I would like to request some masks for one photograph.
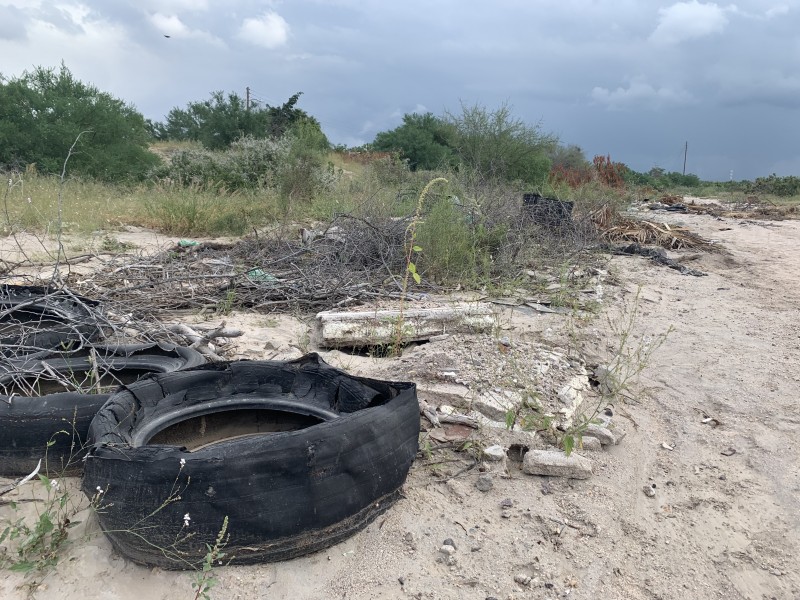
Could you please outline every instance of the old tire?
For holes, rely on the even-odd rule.
[[[0,288],[0,357],[22,357],[38,353],[44,355],[48,351],[73,347],[102,337],[104,320],[100,312],[98,302],[61,291],[56,291],[40,286],[25,286],[2,284]]]
[[[44,357],[7,360],[0,367],[0,475],[18,475],[30,473],[42,458],[43,472],[72,474],[80,472],[82,456],[91,420],[117,386],[132,383],[147,373],[164,373],[205,364],[205,358],[194,349],[168,344],[149,344],[85,347],[78,351],[66,353],[50,353]],[[99,393],[85,393],[96,374],[101,377]],[[69,389],[55,380],[56,376],[66,382],[75,385],[75,389]],[[95,359],[90,359],[93,350]]]
[[[419,411],[415,385],[353,377],[324,363],[315,353],[294,361],[246,361],[211,364],[188,371],[149,376],[113,395],[93,420],[89,434],[92,445],[86,459],[82,489],[104,508],[97,513],[101,525],[118,551],[135,562],[170,569],[185,569],[200,565],[207,551],[206,544],[213,544],[225,517],[229,519],[226,561],[243,564],[283,560],[323,549],[363,528],[399,498],[399,492],[418,449]],[[250,424],[225,436],[211,434],[211,443],[198,442],[192,435],[227,426],[231,423]],[[299,422],[289,427],[274,427],[275,422],[286,425],[287,416]],[[267,428],[255,426],[260,411]],[[181,437],[189,439],[194,450],[181,443]]]

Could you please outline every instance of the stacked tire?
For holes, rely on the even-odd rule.
[[[0,289],[0,358],[15,358],[39,354],[58,349],[66,350],[102,338],[105,321],[102,316],[97,302],[63,290],[55,290],[41,286],[28,286],[1,284]]]
[[[96,342],[103,337],[107,323],[97,302],[66,291],[37,286],[21,286],[2,284],[0,288],[0,476],[26,475],[40,465],[43,473],[74,475],[81,471],[89,425],[93,417],[117,387],[132,383],[146,373],[164,373],[205,364],[204,357],[196,350],[170,344],[103,345]]]

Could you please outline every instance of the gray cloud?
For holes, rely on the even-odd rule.
[[[17,41],[23,41],[27,39],[27,32],[26,28],[28,20],[27,15],[17,7],[8,5],[0,5],[0,40]]]

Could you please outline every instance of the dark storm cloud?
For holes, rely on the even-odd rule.
[[[800,136],[800,56],[798,0],[774,3],[752,0],[728,4],[695,1],[586,0],[501,0],[491,3],[463,0],[388,2],[380,0],[301,0],[268,2],[252,0],[147,0],[116,2],[64,0],[55,11],[48,2],[16,0],[0,10],[16,19],[16,25],[0,24],[0,48],[8,75],[39,64],[56,65],[62,60],[77,74],[133,103],[150,118],[161,119],[171,107],[207,97],[214,90],[243,92],[248,85],[256,98],[272,105],[284,102],[293,92],[304,91],[300,106],[319,118],[332,141],[353,144],[371,141],[377,132],[397,125],[406,111],[458,112],[460,104],[482,103],[491,109],[507,101],[517,115],[584,148],[588,155],[608,153],[642,171],[656,165],[680,171],[683,143],[689,141],[689,169],[707,178],[750,177],[798,167],[796,139]]]

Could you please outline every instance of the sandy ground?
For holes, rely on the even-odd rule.
[[[520,599],[524,598],[631,599],[800,599],[800,278],[800,221],[751,222],[690,215],[659,214],[648,218],[683,224],[723,245],[728,254],[674,253],[690,267],[708,272],[708,277],[690,277],[637,257],[614,257],[609,268],[618,285],[606,285],[604,304],[611,319],[639,296],[638,336],[654,335],[674,328],[642,374],[642,393],[618,407],[615,419],[628,433],[620,444],[602,452],[584,454],[594,462],[594,475],[588,480],[549,479],[525,475],[511,462],[508,478],[493,474],[494,487],[486,493],[476,489],[477,469],[441,483],[423,457],[412,468],[402,500],[370,526],[342,544],[310,556],[282,563],[217,569],[213,598],[237,600],[269,598],[322,599]],[[0,598],[141,600],[194,599],[191,574],[154,570],[132,564],[117,556],[85,511],[63,559],[29,595],[22,575],[0,571]],[[612,344],[605,316],[577,323],[561,315],[516,315],[504,333],[516,344],[536,341],[564,347],[568,338],[579,341],[586,356],[603,360]],[[238,354],[254,358],[297,356],[308,348],[304,324],[285,318],[261,318],[248,322],[248,336],[238,342]],[[329,353],[329,361],[361,373],[389,374],[396,366],[384,360]],[[449,566],[439,550],[447,537],[456,545]],[[412,372],[413,354],[395,368],[400,373]],[[0,506],[0,518],[10,517],[10,508]],[[642,491],[655,485],[655,498]]]

